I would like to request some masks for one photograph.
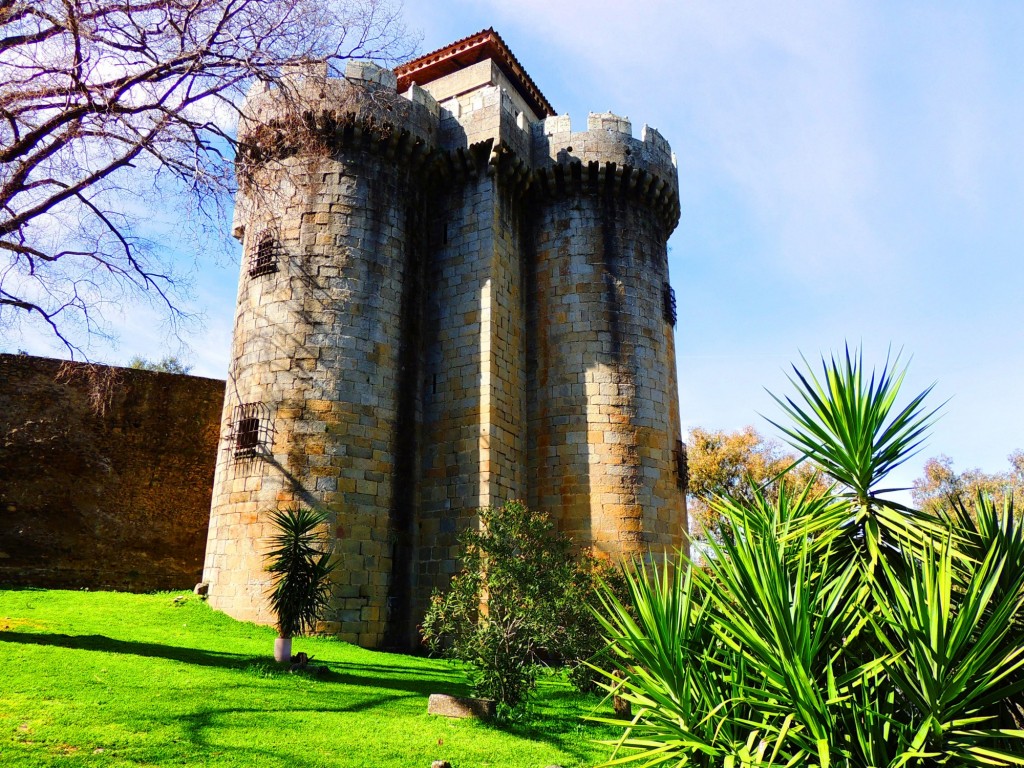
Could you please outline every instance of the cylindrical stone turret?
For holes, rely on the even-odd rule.
[[[251,94],[247,107],[260,121],[241,126],[240,198],[236,210],[236,232],[244,246],[232,355],[216,475],[205,570],[211,605],[238,618],[270,623],[265,555],[272,530],[266,519],[272,510],[296,504],[329,512],[330,527],[324,533],[345,565],[336,571],[330,608],[322,629],[369,648],[382,644],[387,628],[397,510],[396,484],[413,471],[415,440],[402,421],[412,422],[416,383],[409,380],[405,326],[417,303],[409,293],[418,290],[416,245],[420,240],[422,195],[413,180],[436,119],[429,102],[413,103],[394,94],[394,74],[365,64],[348,72],[350,83],[310,73],[281,88]],[[415,500],[404,498],[407,517]]]
[[[564,532],[606,554],[655,553],[685,543],[686,513],[674,353],[675,298],[668,281],[666,242],[679,217],[676,169],[668,144],[655,131],[645,128],[642,141],[631,138],[629,121],[609,114],[591,115],[587,132],[571,133],[568,118],[550,118],[534,127],[534,160],[537,194],[531,340],[536,350],[530,367],[530,499],[533,506],[555,513]]]

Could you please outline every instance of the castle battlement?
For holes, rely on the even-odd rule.
[[[287,126],[297,122],[336,149],[351,149],[362,142],[370,151],[383,150],[389,159],[415,156],[422,164],[431,163],[436,178],[447,180],[483,170],[482,146],[490,142],[492,170],[514,168],[512,173],[499,173],[499,178],[511,178],[521,193],[533,188],[542,195],[595,194],[621,186],[623,194],[651,203],[671,232],[679,218],[677,165],[669,144],[658,131],[644,124],[640,139],[634,138],[630,119],[611,113],[589,113],[586,131],[573,133],[570,117],[553,115],[537,119],[494,60],[485,59],[424,88],[412,80],[404,92],[398,94],[399,74],[370,62],[348,61],[345,77],[329,78],[324,64],[294,65],[278,87],[255,83],[243,109],[254,118],[242,122],[239,133],[242,143],[276,146],[283,155],[294,152],[287,139]],[[292,145],[303,143],[301,132],[293,131]],[[279,132],[268,141],[267,130],[276,126]]]
[[[263,566],[269,510],[298,503],[327,511],[335,551],[340,561],[323,630],[367,646],[409,647],[433,589],[444,587],[457,568],[458,532],[477,524],[477,509],[517,498],[546,513],[578,544],[612,556],[651,556],[686,543],[685,475],[674,358],[675,295],[669,280],[666,241],[679,220],[677,169],[667,141],[647,125],[635,138],[628,117],[592,112],[582,132],[556,112],[495,31],[487,29],[391,71],[366,62],[350,62],[343,77],[328,77],[324,67],[295,66],[276,87],[253,86],[239,130],[239,189],[233,226],[244,252],[204,575],[212,605],[240,618],[270,623]]]

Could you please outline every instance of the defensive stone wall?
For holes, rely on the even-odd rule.
[[[135,591],[191,588],[201,577],[224,382],[196,377],[64,362],[46,358],[0,354],[0,583],[19,586],[112,589]]]
[[[678,446],[680,430],[674,360],[674,314],[665,310],[675,302],[669,283],[666,242],[679,214],[675,163],[668,145],[656,131],[645,126],[640,141],[632,137],[630,121],[610,113],[589,115],[588,131],[572,133],[569,117],[552,117],[533,125],[533,156],[537,181],[532,339],[536,352],[530,368],[530,503],[536,508],[556,510],[562,531],[609,554],[641,553],[669,545],[678,534],[680,484]]]

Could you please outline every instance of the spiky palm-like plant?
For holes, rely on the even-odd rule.
[[[328,605],[330,590],[330,575],[338,563],[331,563],[331,554],[318,530],[327,520],[323,513],[312,509],[295,506],[270,512],[270,522],[276,532],[269,538],[270,549],[267,553],[267,569],[272,575],[270,605],[275,614],[280,637],[287,640],[297,635],[313,631],[323,611]]]
[[[882,495],[897,488],[878,488],[889,473],[917,453],[938,410],[925,408],[924,402],[934,385],[928,387],[900,408],[896,404],[907,369],[899,366],[899,356],[886,360],[880,372],[865,370],[862,353],[845,348],[843,356],[823,360],[820,378],[804,358],[805,371],[794,365],[790,380],[796,392],[788,397],[772,396],[790,420],[789,425],[768,420],[781,431],[788,442],[839,484],[850,503],[846,531],[864,546],[873,564],[885,547],[891,554],[902,541],[912,545],[941,532],[933,519]]]

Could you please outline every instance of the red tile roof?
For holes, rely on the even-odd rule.
[[[403,93],[413,83],[422,86],[446,75],[487,59],[492,59],[515,86],[527,103],[539,117],[553,116],[557,114],[497,32],[491,27],[418,58],[395,69],[398,80],[398,90]]]

